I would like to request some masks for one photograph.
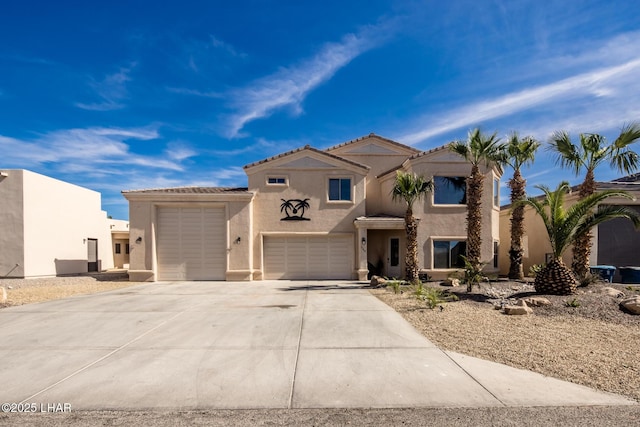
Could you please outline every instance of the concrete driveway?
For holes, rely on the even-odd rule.
[[[354,282],[267,281],[263,282],[190,282],[145,284],[114,291],[0,310],[0,402],[69,403],[73,409],[188,409],[225,408],[458,407],[627,405],[635,403],[625,398],[486,361],[440,350],[416,331],[395,312]]]

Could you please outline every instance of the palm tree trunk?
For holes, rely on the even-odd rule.
[[[467,259],[475,266],[481,265],[481,230],[482,222],[481,201],[482,197],[484,176],[480,172],[478,166],[474,165],[472,168],[471,175],[468,182],[467,213]]]
[[[561,258],[556,258],[548,264],[537,274],[534,282],[534,286],[537,293],[543,294],[560,295],[569,295],[576,292],[576,280],[570,269],[565,265]]]
[[[405,216],[405,226],[407,242],[407,252],[405,256],[406,278],[411,284],[418,280],[418,264],[417,259],[418,255],[417,238],[417,225],[415,219],[412,214],[412,209],[408,206]]]
[[[573,250],[572,269],[575,275],[579,279],[584,278],[589,270],[590,264],[589,260],[591,251],[592,233],[593,232],[589,231],[576,237],[573,246]],[[583,183],[580,185],[579,194],[580,200],[595,193],[596,189],[596,184],[593,170],[588,169]]]
[[[524,279],[523,262],[523,258],[524,250],[522,246],[522,239],[524,232],[524,205],[519,205],[512,209],[511,224],[511,244],[509,252],[510,262],[510,267],[508,275],[509,279],[515,279],[520,280]],[[516,169],[511,180],[509,180],[508,185],[511,190],[511,204],[524,198],[526,194],[525,190],[526,186],[526,182],[521,175],[520,170]]]

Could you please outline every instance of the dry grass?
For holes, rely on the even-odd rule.
[[[0,303],[0,307],[4,307],[49,301],[77,295],[89,294],[127,287],[137,283],[124,280],[102,280],[95,277],[87,276],[76,276],[72,277],[58,277],[31,279],[4,279],[0,280],[0,285],[6,289],[7,295],[7,301],[4,303]]]
[[[481,301],[482,292],[476,292],[474,297],[463,298],[466,292],[459,291],[460,301],[443,304],[444,310],[426,308],[425,303],[417,300],[408,292],[396,295],[387,290],[377,289],[371,292],[393,308],[430,340],[445,349],[535,372],[605,391],[627,395],[640,402],[640,317],[622,312],[617,307],[617,302],[596,292],[585,293],[577,297],[581,304],[580,311],[565,305],[566,297],[548,297],[554,305],[548,308],[534,308],[534,314],[529,316],[508,316],[493,308],[492,304]]]

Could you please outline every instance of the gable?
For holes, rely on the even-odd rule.
[[[296,168],[294,169],[302,168],[325,169],[332,169],[337,168],[337,166],[309,156],[305,156],[300,158],[284,163],[279,164],[274,167],[279,168]]]
[[[350,155],[382,155],[409,156],[416,154],[420,151],[414,148],[399,143],[389,139],[381,137],[372,133],[367,136],[352,140],[327,149],[326,151],[335,154],[343,156]]]
[[[369,169],[369,167],[339,156],[321,151],[309,146],[301,148],[250,164],[244,167],[246,173],[250,175],[262,170],[271,169],[283,170],[288,169],[317,169],[321,170],[338,169],[344,169],[366,175]]]
[[[390,149],[374,143],[370,143],[365,145],[357,146],[352,149],[343,152],[342,154],[375,154],[402,155],[405,153],[401,153],[395,150]]]

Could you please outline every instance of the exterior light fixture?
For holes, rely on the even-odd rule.
[[[366,245],[366,239],[367,238],[363,237],[362,236],[361,243],[363,246]]]
[[[140,243],[142,242],[142,237],[138,237],[135,242],[139,244]]]
[[[239,244],[241,242],[241,238],[239,235],[235,240],[235,244]]]

